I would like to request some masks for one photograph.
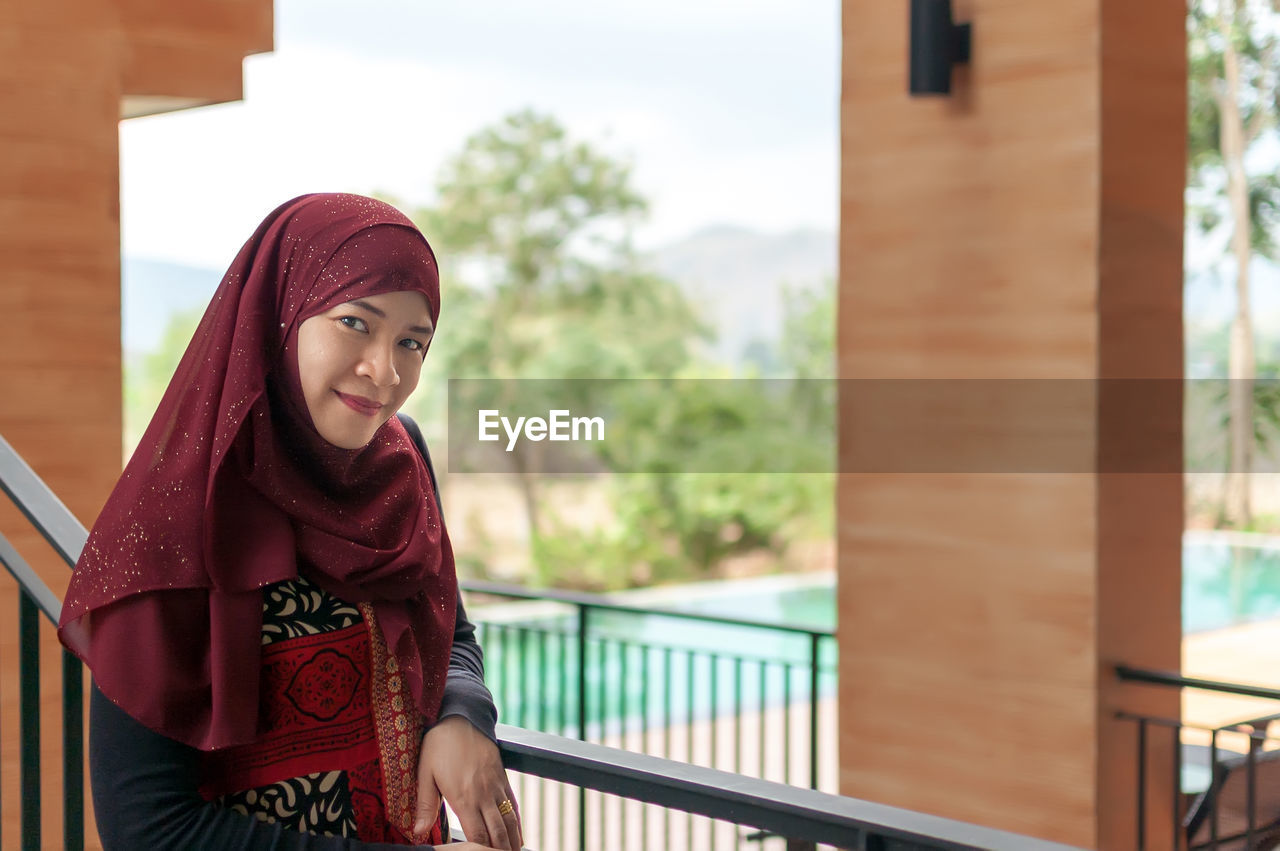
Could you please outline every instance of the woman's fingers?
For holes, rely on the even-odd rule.
[[[519,844],[513,844],[514,840],[508,836],[506,821],[500,810],[500,803],[495,802],[481,808],[488,833],[488,841],[490,845],[503,851],[519,851]]]
[[[512,851],[519,851],[523,846],[523,836],[518,804],[508,781],[504,780],[506,799],[499,803],[498,809],[504,820],[508,835],[512,843]]]

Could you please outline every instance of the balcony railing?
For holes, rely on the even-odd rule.
[[[1116,672],[1120,680],[1163,688],[1192,689],[1205,692],[1274,701],[1273,713],[1215,726],[1192,724],[1180,720],[1122,712],[1119,717],[1135,724],[1138,732],[1137,829],[1139,851],[1146,850],[1148,767],[1159,736],[1169,737],[1175,764],[1165,787],[1169,789],[1172,832],[1180,848],[1195,851],[1206,849],[1270,849],[1280,846],[1280,724],[1280,689],[1186,677],[1176,673],[1118,666]]]
[[[839,848],[890,851],[985,849],[993,851],[1071,851],[1067,846],[878,804],[644,754],[639,754],[542,732],[502,726],[499,746],[509,770],[585,789],[625,802],[638,802],[751,829],[760,837],[785,837],[789,849],[812,848],[818,843]],[[7,539],[0,537],[0,562],[19,585],[19,633],[21,664],[21,825],[23,850],[58,845],[41,837],[39,646],[40,614],[50,627],[57,622],[61,603]],[[4,439],[0,437],[0,487],[68,566],[73,565],[88,535],[83,527]],[[63,848],[82,849],[84,844],[83,674],[79,661],[63,650],[62,714]],[[565,829],[556,844],[549,844],[535,851],[587,847],[586,833]],[[698,841],[661,847],[700,847]]]
[[[469,613],[477,623],[486,658],[487,678],[499,706],[499,718],[517,726],[768,780],[832,792],[836,789],[835,639],[832,630],[630,605],[599,595],[560,591],[537,591],[495,583],[466,582]],[[770,847],[759,832],[746,833],[700,819],[618,802],[533,779],[515,784],[525,808],[526,837],[543,844],[564,831],[548,827],[549,821],[574,822],[579,847],[608,848],[612,851],[689,846],[697,836],[707,847],[747,851]],[[480,599],[503,602],[476,606]]]

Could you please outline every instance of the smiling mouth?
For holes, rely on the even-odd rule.
[[[334,390],[335,395],[345,404],[357,412],[370,417],[374,416],[385,406],[381,403],[361,396],[347,394]]]

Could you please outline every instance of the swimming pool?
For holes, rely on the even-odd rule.
[[[1183,635],[1215,630],[1246,623],[1280,617],[1280,537],[1274,536],[1225,532],[1189,532],[1184,535],[1183,552]]]

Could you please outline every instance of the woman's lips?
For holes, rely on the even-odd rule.
[[[334,392],[342,402],[357,412],[370,417],[375,416],[383,407],[382,403],[361,396],[346,394],[335,390]]]

